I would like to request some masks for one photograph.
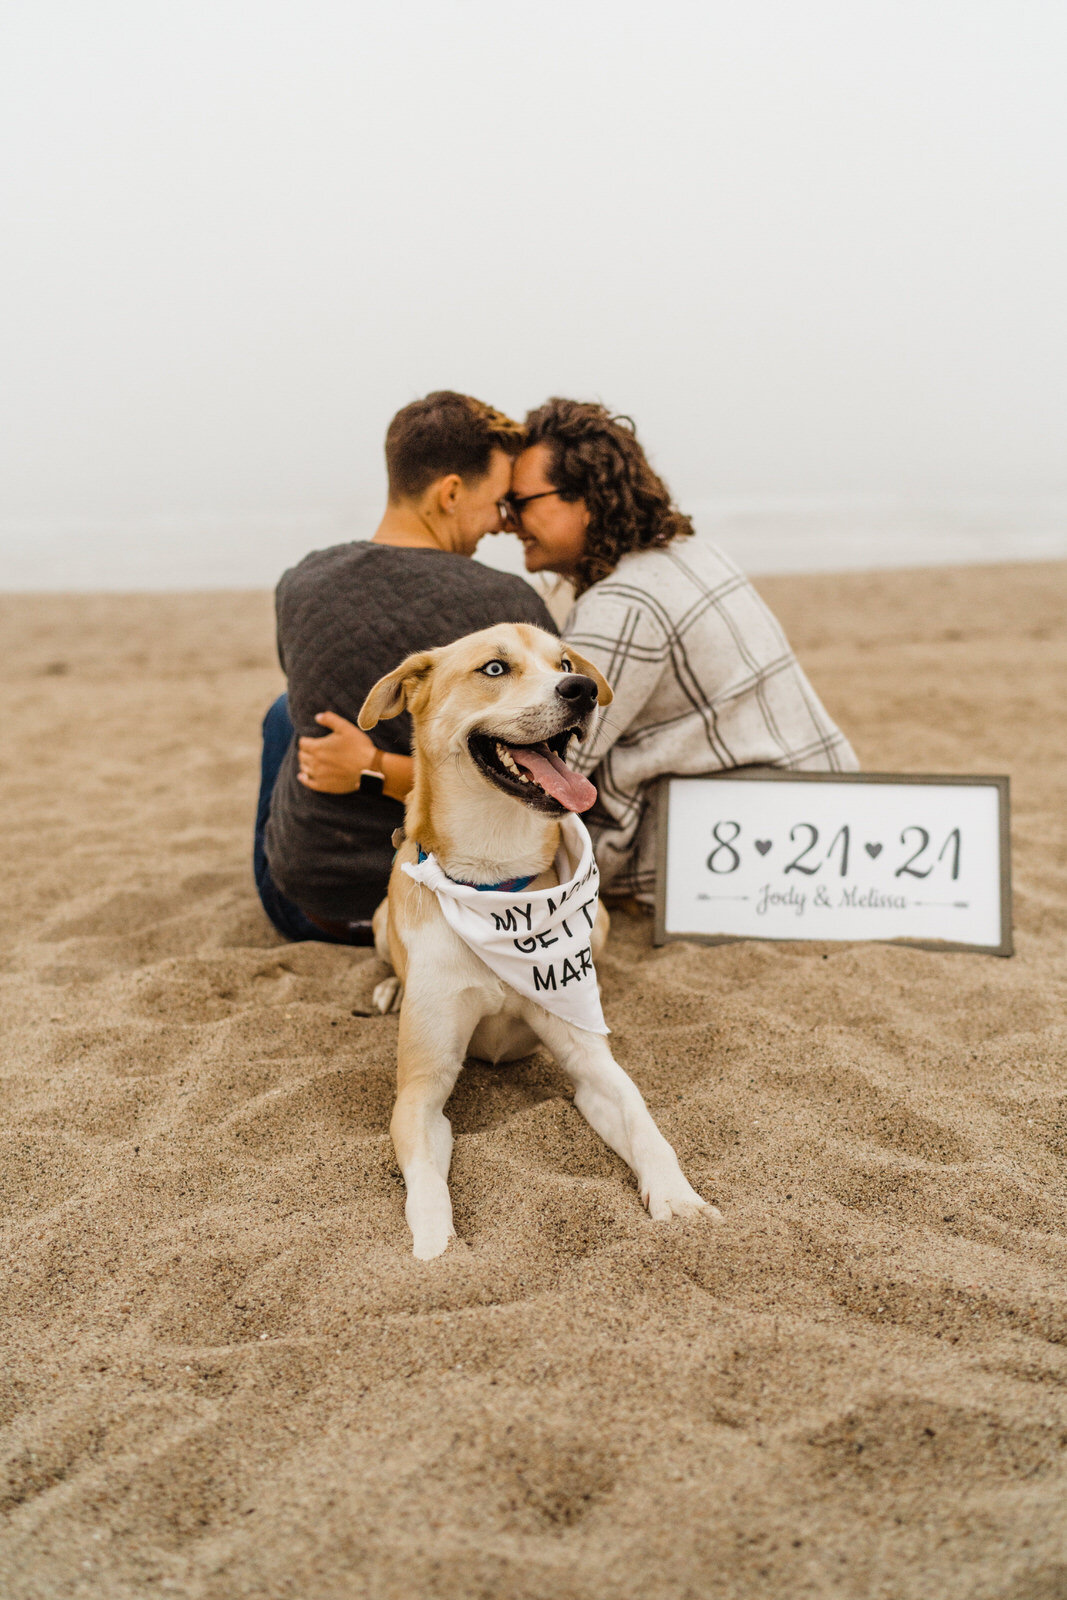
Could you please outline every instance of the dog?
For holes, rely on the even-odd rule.
[[[568,750],[588,739],[613,692],[596,667],[558,638],[532,625],[493,626],[439,649],[412,654],[371,688],[357,718],[362,730],[409,710],[414,728],[415,774],[387,893],[373,920],[377,953],[394,971],[374,992],[381,1012],[399,1008],[398,1086],[390,1130],[406,1188],[406,1213],[416,1257],[425,1261],[441,1255],[455,1236],[448,1180],[453,1140],[444,1108],[468,1054],[495,1063],[519,1059],[544,1044],[575,1086],[575,1107],[635,1173],[642,1200],[654,1220],[720,1216],[691,1186],[633,1082],[615,1060],[606,1041],[594,966],[608,928],[588,834],[578,816],[597,798],[593,784],[566,764]]]

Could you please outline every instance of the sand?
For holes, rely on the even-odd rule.
[[[723,1208],[725,1226],[651,1224],[626,1171],[574,1112],[565,1080],[543,1055],[500,1071],[469,1066],[451,1101],[458,1248],[431,1265],[411,1259],[388,1131],[397,1022],[368,1013],[378,965],[366,952],[278,941],[258,909],[248,867],[260,714],[278,688],[268,596],[9,597],[0,604],[8,682],[3,752],[3,1201],[0,1590],[6,1597],[483,1597],[487,1600],[690,1600],[732,1596],[1059,1600],[1067,1594],[1067,788],[1067,564],[761,580],[824,698],[871,770],[1010,773],[1013,787],[1017,953],[1012,959],[871,945],[651,945],[648,923],[619,916],[601,972],[615,1046],[697,1185]]]

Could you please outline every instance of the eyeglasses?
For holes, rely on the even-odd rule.
[[[504,526],[513,523],[517,527],[521,526],[522,513],[527,505],[535,500],[560,493],[557,489],[553,489],[525,496],[507,495],[497,502],[497,508]]]

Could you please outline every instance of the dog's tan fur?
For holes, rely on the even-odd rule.
[[[502,625],[468,636],[445,648],[412,655],[372,688],[358,716],[362,729],[409,709],[414,723],[415,780],[386,900],[375,915],[376,949],[395,971],[375,992],[381,1010],[400,1008],[397,1097],[390,1130],[407,1187],[406,1212],[417,1256],[426,1260],[443,1252],[454,1234],[447,1181],[453,1140],[444,1108],[467,1054],[496,1062],[517,1059],[544,1043],[575,1084],[575,1106],[636,1174],[642,1198],[654,1219],[719,1215],[692,1190],[635,1085],[616,1063],[604,1037],[585,1031],[518,994],[488,968],[447,924],[433,893],[400,870],[422,850],[433,853],[448,876],[469,883],[495,883],[533,874],[532,888],[549,888],[558,881],[553,865],[559,845],[559,820],[496,786],[478,767],[467,745],[471,732],[486,733],[512,745],[536,743],[561,731],[566,714],[556,688],[569,669],[594,680],[601,706],[610,702],[612,690],[594,666],[553,636],[529,625]],[[607,915],[601,906],[593,936],[594,961],[607,937]],[[493,659],[507,663],[506,675],[486,678],[481,669]]]

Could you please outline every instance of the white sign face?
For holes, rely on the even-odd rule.
[[[656,938],[815,940],[905,940],[1011,954],[1011,941],[1006,778],[896,778],[881,775],[799,774],[762,770],[745,777],[664,779],[660,796],[660,859]]]

